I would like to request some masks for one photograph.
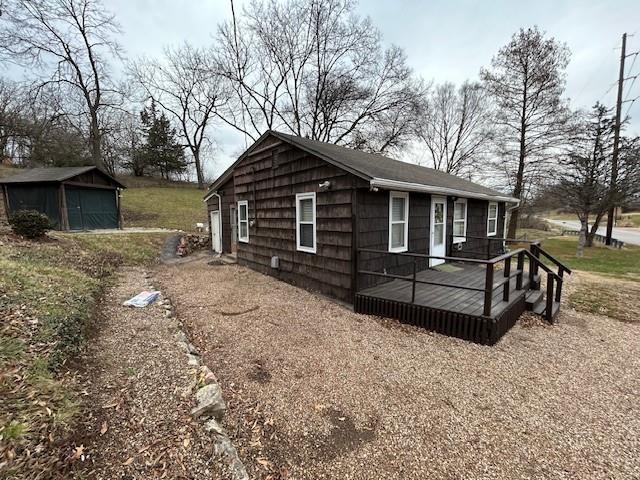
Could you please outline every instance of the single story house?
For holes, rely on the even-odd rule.
[[[395,303],[415,306],[424,292],[423,304],[442,311],[462,311],[484,319],[503,314],[492,301],[484,313],[460,305],[473,304],[482,311],[481,288],[468,286],[480,274],[485,283],[484,269],[476,268],[505,252],[504,230],[508,210],[519,203],[517,199],[473,182],[432,169],[374,154],[268,130],[222,174],[213,182],[205,196],[208,210],[213,249],[217,252],[236,254],[238,263],[302,287],[354,304],[356,310],[401,318],[399,314],[369,311],[358,298],[368,297],[366,289],[385,288],[385,294],[376,293],[376,298],[392,295],[386,291],[399,284],[397,295],[413,295],[409,298],[394,298]],[[458,306],[444,308],[440,303],[464,282],[470,283],[459,291],[473,290],[478,299],[461,298]],[[454,284],[445,278],[456,259],[470,263],[476,270],[455,274],[464,281]],[[524,292],[518,291],[519,304],[509,319],[524,309]],[[443,284],[449,293],[435,295],[429,285]],[[417,278],[433,272],[442,275],[437,281]],[[416,297],[416,282],[420,283]],[[515,288],[515,280],[508,285]]]
[[[16,175],[0,179],[5,210],[8,216],[20,210],[36,210],[47,215],[57,230],[79,230],[121,228],[120,201],[119,192],[126,187],[97,166],[83,166],[81,167],[57,167],[28,169]]]

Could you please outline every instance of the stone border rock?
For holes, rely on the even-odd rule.
[[[170,300],[161,294],[160,302],[164,309],[165,318],[175,318],[177,331],[175,335],[179,348],[185,352],[188,366],[195,371],[195,377],[191,391],[195,390],[195,399],[197,404],[191,411],[192,416],[202,422],[204,428],[212,437],[214,441],[214,447],[216,454],[224,457],[234,480],[249,480],[248,474],[236,450],[221,424],[223,418],[226,411],[226,404],[222,395],[222,390],[215,375],[207,366],[202,364],[201,355],[197,349],[189,340],[184,330],[183,322],[176,317],[174,308]],[[145,278],[148,290],[155,290],[151,273],[145,272]]]

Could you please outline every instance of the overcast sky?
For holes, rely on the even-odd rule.
[[[438,82],[451,81],[459,83],[467,79],[477,79],[480,68],[489,64],[491,58],[518,28],[536,25],[557,39],[567,43],[573,54],[567,72],[567,94],[574,107],[589,107],[599,100],[610,106],[615,104],[616,89],[612,87],[618,76],[621,33],[637,34],[628,39],[628,53],[640,49],[640,5],[638,0],[619,1],[551,0],[520,2],[512,0],[470,1],[368,0],[359,2],[358,12],[369,16],[382,32],[384,43],[400,45],[407,52],[409,63],[422,78]],[[163,45],[188,41],[198,45],[210,43],[219,23],[230,18],[230,0],[105,0],[106,4],[116,15],[124,31],[122,43],[130,59],[143,54],[152,56],[160,54]],[[213,133],[219,146],[215,166],[211,166],[212,173],[221,173],[244,148],[243,136],[222,128]],[[631,106],[629,113],[634,118],[628,132],[640,136],[640,99]],[[625,99],[640,96],[639,80],[625,92]],[[634,57],[629,57],[627,65],[627,75],[640,73],[640,59],[630,68]],[[248,1],[236,0],[237,11]]]

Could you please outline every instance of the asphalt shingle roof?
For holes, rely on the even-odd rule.
[[[283,141],[294,145],[367,180],[380,179],[428,187],[435,187],[434,189],[446,189],[493,197],[510,198],[510,196],[490,188],[438,170],[414,164],[393,159],[380,154],[369,153],[315,140],[300,137],[275,131],[266,132]],[[210,192],[220,186],[221,180],[225,179],[235,166],[234,164],[213,183]],[[252,150],[250,149],[240,157],[239,161]],[[255,146],[259,143],[264,136],[253,145]]]
[[[61,182],[92,170],[96,169],[113,180],[118,186],[125,187],[119,182],[100,170],[95,166],[82,166],[80,167],[55,167],[35,168],[26,170],[18,174],[8,177],[0,179],[0,184],[31,183],[54,182]]]

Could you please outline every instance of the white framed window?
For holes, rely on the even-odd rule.
[[[309,253],[316,253],[316,192],[302,193],[296,194],[296,236],[297,250]]]
[[[242,201],[238,201],[238,240],[239,242],[248,243],[249,241],[249,224],[248,207],[248,203],[247,199]]]
[[[495,236],[497,233],[498,208],[498,204],[495,202],[490,202],[488,205],[487,231],[487,236]]]
[[[467,200],[463,198],[455,199],[454,205],[453,224],[453,242],[457,243],[466,242],[467,211]]]
[[[389,252],[404,252],[408,250],[408,224],[409,194],[406,192],[390,192],[389,207]]]

